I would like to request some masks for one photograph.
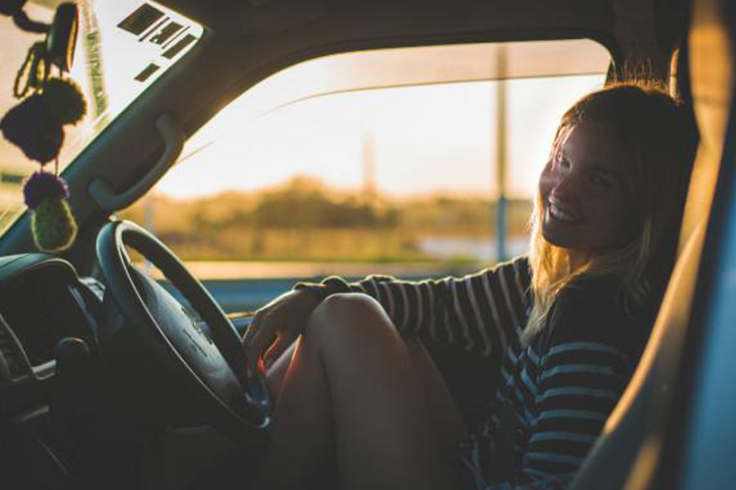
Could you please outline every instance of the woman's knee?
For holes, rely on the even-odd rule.
[[[346,340],[358,341],[379,336],[387,336],[400,339],[399,335],[390,319],[379,302],[367,294],[357,293],[333,294],[321,302],[309,318],[306,331],[306,337],[320,338],[328,337],[330,342]]]
[[[367,294],[357,293],[342,293],[329,296],[319,304],[310,317],[307,328],[319,328],[324,325],[335,325],[344,324],[367,323],[382,321],[390,321],[379,302]]]

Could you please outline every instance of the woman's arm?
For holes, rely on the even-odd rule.
[[[387,276],[371,276],[359,282],[349,283],[338,277],[327,278],[320,284],[300,283],[295,288],[309,290],[320,300],[334,293],[357,292],[367,294],[377,299],[402,335],[457,345],[466,350],[487,356],[494,352],[502,352],[510,342],[518,342],[518,336],[526,321],[529,299],[528,291],[530,280],[528,260],[524,256],[477,273],[460,278],[447,278],[414,282],[401,280]]]

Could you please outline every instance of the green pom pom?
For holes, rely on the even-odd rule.
[[[35,244],[40,251],[51,253],[57,253],[65,251],[73,244],[77,234],[77,225],[67,201],[63,198],[45,198],[36,208],[32,217],[31,226]]]
[[[62,124],[75,124],[82,120],[86,113],[87,109],[87,104],[81,89],[76,83],[71,80],[63,80],[59,78],[52,78],[47,81],[43,91],[43,95],[49,108]]]

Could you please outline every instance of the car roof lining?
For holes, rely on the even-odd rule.
[[[612,8],[609,0],[558,0],[554,2],[535,0],[519,0],[512,2],[501,0],[248,0],[215,0],[204,5],[196,0],[162,0],[161,3],[226,36],[282,34],[299,26],[320,21],[328,21],[336,32],[346,29],[359,33],[367,27],[369,37],[391,32],[411,33],[416,32],[460,30],[492,27],[492,23],[501,21],[511,29],[517,29],[534,21],[534,27],[545,27],[539,23],[540,18],[550,26],[558,24],[612,28]]]

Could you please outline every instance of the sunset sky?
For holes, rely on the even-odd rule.
[[[496,104],[496,82],[470,82],[464,83],[370,90],[310,99],[279,109],[250,123],[236,124],[221,130],[215,141],[170,171],[157,187],[158,192],[172,196],[189,197],[232,189],[250,190],[280,183],[297,174],[317,177],[333,187],[360,189],[365,178],[366,145],[372,146],[373,176],[378,190],[395,196],[433,192],[488,194],[495,192]],[[559,79],[554,78],[517,80],[508,83],[508,193],[513,196],[528,197],[536,181],[536,176],[546,160],[556,125],[565,109],[581,95],[601,84],[600,75]],[[239,120],[236,112],[231,120]]]

